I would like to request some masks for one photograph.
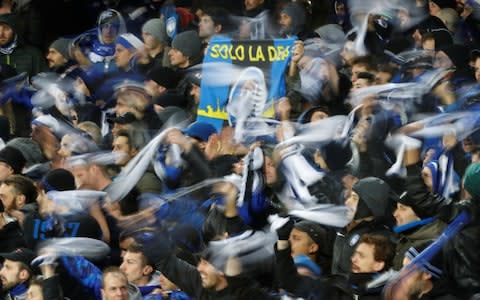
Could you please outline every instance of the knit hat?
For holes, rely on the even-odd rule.
[[[157,18],[153,18],[144,23],[143,28],[142,26],[142,31],[148,33],[153,36],[155,40],[156,40],[162,44],[166,44],[167,42],[167,37],[165,25],[163,21],[161,19]]]
[[[26,160],[25,167],[29,167],[38,163],[42,163],[46,160],[40,147],[37,142],[36,142],[30,138],[21,137],[17,137],[9,141],[6,145],[16,149],[20,151]]]
[[[151,79],[152,80],[161,86],[165,87],[167,89],[171,89],[177,86],[179,80],[176,72],[169,68],[161,66],[157,66],[149,71],[147,74],[147,78]]]
[[[415,201],[407,192],[403,192],[399,197],[395,199],[398,203],[411,207],[414,212],[419,218],[423,219],[428,218],[434,216],[439,212],[441,208],[449,203],[449,201],[441,197],[433,198],[425,198],[420,201]]]
[[[69,48],[71,40],[69,39],[64,38],[60,38],[52,42],[52,43],[49,48],[52,48],[59,52],[64,58],[68,60],[71,58]]]
[[[116,40],[116,43],[121,45],[130,51],[136,51],[142,49],[144,46],[143,42],[138,38],[134,35],[130,33],[126,33],[118,36]]]
[[[315,34],[316,32],[322,40],[329,44],[344,44],[346,40],[346,36],[344,32],[341,27],[337,24],[327,24],[320,27],[315,30]]]
[[[292,21],[292,23],[289,28],[288,28],[286,33],[293,34],[298,34],[306,23],[306,13],[305,9],[301,4],[294,2],[290,2],[283,8],[282,13],[284,13],[291,17]]]
[[[15,174],[20,174],[25,165],[26,161],[24,156],[23,156],[22,152],[13,147],[9,146],[7,146],[1,150],[0,151],[0,162],[3,162],[10,166],[13,170]]]
[[[192,84],[194,84],[198,86],[201,86],[202,72],[201,70],[196,70],[198,71],[189,72],[189,73],[187,76],[188,81]]]
[[[1,23],[8,25],[15,33],[17,28],[16,26],[17,24],[17,19],[15,14],[13,14],[9,13],[9,14],[0,15],[0,23]]]
[[[325,229],[323,227],[316,223],[310,221],[306,221],[304,220],[297,223],[295,223],[294,228],[302,232],[303,232],[307,233],[310,238],[317,244],[319,245],[319,249],[325,246],[327,242],[327,233]]]
[[[184,55],[191,58],[199,57],[201,53],[202,47],[202,42],[196,31],[190,30],[191,31],[186,31],[179,34],[173,39],[172,44],[172,48],[173,48],[179,51]]]
[[[212,134],[216,133],[216,130],[214,126],[208,123],[200,122],[194,122],[182,132],[186,135],[204,142],[207,142],[209,138]]]
[[[56,191],[62,191],[75,190],[76,186],[75,185],[75,181],[74,177],[70,171],[63,169],[53,169],[46,174],[42,180],[42,184],[45,192]]]
[[[464,179],[464,188],[474,199],[479,200],[480,200],[480,163],[472,163],[472,164],[468,166],[465,172]]]

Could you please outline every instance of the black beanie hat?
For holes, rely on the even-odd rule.
[[[75,185],[75,181],[74,177],[70,171],[63,169],[55,169],[48,172],[44,177],[42,181],[43,189],[44,187],[45,192],[54,191],[64,191],[75,190],[76,186]]]
[[[21,152],[15,148],[14,148],[10,146],[7,146],[1,150],[0,151],[0,162],[3,162],[10,166],[13,170],[15,174],[20,174],[25,166],[26,162],[25,158]]]

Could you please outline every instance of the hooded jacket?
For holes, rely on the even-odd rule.
[[[27,72],[29,76],[33,76],[43,71],[47,70],[46,62],[40,50],[34,47],[25,44],[21,36],[18,35],[17,32],[15,16],[11,14],[8,14],[0,16],[0,23],[3,23],[11,27],[14,32],[14,39],[17,39],[16,43],[17,43],[13,50],[10,54],[6,54],[0,53],[0,63],[8,65],[14,67],[18,73]]]

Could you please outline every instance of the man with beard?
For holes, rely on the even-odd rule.
[[[0,257],[2,261],[2,267],[0,270],[0,278],[2,285],[2,293],[1,299],[10,299],[14,300],[26,298],[27,288],[27,283],[33,275],[33,271],[30,267],[30,263],[34,259],[35,255],[32,251],[26,248],[19,248],[9,253],[4,253],[0,254]]]

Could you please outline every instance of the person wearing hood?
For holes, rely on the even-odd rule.
[[[297,2],[290,2],[281,10],[280,17],[278,22],[280,27],[280,36],[285,37],[297,36],[299,40],[305,40],[311,38],[317,37],[319,36],[315,33],[307,30],[306,24],[307,20],[307,13],[305,7],[301,4]]]
[[[435,213],[434,209],[435,207],[434,202],[430,202],[428,198],[416,202],[414,198],[410,198],[408,193],[404,192],[397,200],[397,206],[393,214],[396,221],[396,225],[393,230],[398,234],[395,257],[394,256],[393,267],[396,271],[402,268],[404,255],[410,247],[415,247],[423,243],[434,241],[443,231],[446,226],[444,222],[434,217]]]
[[[18,73],[27,72],[29,76],[33,76],[47,69],[45,61],[42,54],[39,49],[25,44],[21,36],[18,35],[16,27],[16,16],[13,14],[0,15],[0,62],[7,65],[12,66],[16,69]]]
[[[395,194],[387,183],[380,179],[375,177],[366,177],[354,184],[350,195],[344,204],[352,209],[353,217],[352,221],[344,228],[338,232],[335,240],[334,247],[332,265],[332,274],[348,275],[351,268],[351,258],[361,236],[366,233],[377,234],[381,234],[390,238],[391,234],[390,229],[393,223],[391,216]]]

